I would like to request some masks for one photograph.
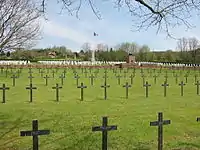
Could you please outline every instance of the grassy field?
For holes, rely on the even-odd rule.
[[[93,86],[90,85],[90,80],[81,70],[77,70],[78,75],[81,76],[79,83],[82,82],[89,88],[84,89],[84,101],[80,101],[80,90],[76,86],[76,81],[72,70],[68,68],[63,87],[60,91],[60,101],[56,102],[55,92],[52,88],[56,83],[60,83],[59,75],[63,73],[63,69],[59,69],[54,78],[50,78],[48,86],[45,86],[45,80],[39,73],[38,69],[33,69],[33,83],[38,89],[33,91],[33,102],[29,103],[29,91],[25,89],[29,84],[28,73],[28,69],[23,69],[18,79],[16,79],[16,86],[12,88],[12,79],[10,78],[12,74],[10,70],[7,78],[5,71],[0,73],[0,85],[4,83],[11,89],[6,92],[6,104],[0,104],[0,149],[5,150],[26,150],[32,148],[32,137],[20,137],[20,130],[32,130],[32,120],[36,118],[39,122],[39,129],[50,129],[51,133],[47,136],[40,136],[39,141],[41,150],[101,150],[101,132],[92,132],[92,126],[98,126],[102,124],[102,116],[108,116],[108,125],[118,125],[118,130],[108,132],[108,144],[109,150],[153,150],[157,149],[157,127],[150,127],[149,122],[157,120],[157,112],[163,112],[165,119],[171,119],[171,124],[164,127],[164,150],[193,150],[200,149],[200,123],[196,122],[196,117],[200,116],[200,99],[196,92],[196,87],[194,84],[194,74],[200,74],[197,72],[191,71],[188,78],[188,82],[184,88],[184,96],[180,96],[180,87],[176,83],[171,70],[168,73],[168,80],[169,86],[167,89],[167,97],[163,97],[163,88],[161,85],[164,81],[165,69],[160,73],[158,69],[155,74],[159,74],[156,85],[154,79],[148,71],[144,69],[145,79],[152,85],[149,89],[149,97],[145,98],[145,89],[143,86],[140,70],[136,70],[136,72],[132,87],[129,90],[129,98],[125,99],[125,88],[122,87],[127,80],[130,84],[130,78],[122,78],[119,86],[117,80],[112,70],[108,70],[108,76],[107,83],[111,86],[108,90],[108,99],[104,101],[104,89],[99,87],[104,84],[104,69],[99,70]],[[175,71],[179,74],[178,83],[182,80],[185,82],[184,76],[187,71]],[[48,75],[52,77],[51,71],[44,70]],[[128,70],[127,77],[134,71]],[[2,91],[0,91],[0,99],[2,99]],[[124,77],[124,70],[120,73]],[[90,75],[88,70],[88,76]]]

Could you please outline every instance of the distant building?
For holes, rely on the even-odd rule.
[[[50,52],[48,54],[49,57],[54,58],[56,57],[56,52],[54,51]]]

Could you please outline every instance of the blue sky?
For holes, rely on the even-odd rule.
[[[61,9],[60,5],[52,2],[48,1],[47,12],[46,16],[49,20],[41,22],[42,28],[42,40],[37,43],[36,48],[43,48],[50,47],[55,45],[59,46],[63,45],[75,51],[79,51],[84,42],[88,42],[94,45],[98,43],[103,43],[107,44],[111,47],[123,42],[135,42],[140,45],[146,44],[153,50],[159,50],[176,49],[176,40],[166,37],[165,33],[156,34],[156,28],[150,28],[146,31],[135,32],[131,31],[133,29],[132,26],[135,23],[131,20],[133,19],[127,11],[126,9],[121,9],[120,11],[113,6],[111,2],[107,1],[103,1],[103,3],[98,4],[98,9],[101,13],[102,19],[100,20],[94,15],[88,4],[84,4],[79,12],[79,19],[76,18],[76,16],[71,16],[66,10],[60,13]],[[174,35],[178,38],[183,37],[195,37],[200,40],[200,22],[197,17],[192,19],[192,23],[196,25],[196,27],[188,31],[187,32],[183,26],[178,27],[172,31]],[[93,31],[100,35],[96,37],[93,36]]]

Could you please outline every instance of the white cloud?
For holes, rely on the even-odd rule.
[[[86,42],[93,43],[95,43],[95,41],[87,35],[87,34],[80,31],[78,29],[76,30],[71,27],[68,27],[70,26],[60,24],[53,21],[48,21],[43,23],[43,28],[44,34],[55,37],[56,38],[63,38],[68,39],[78,44],[82,44]]]

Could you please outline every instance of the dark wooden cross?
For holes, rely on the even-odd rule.
[[[43,77],[44,71],[42,69],[40,72],[41,77]]]
[[[3,93],[2,96],[2,103],[5,103],[6,102],[5,95],[5,91],[10,89],[10,88],[5,86],[5,85],[4,83],[2,87],[0,87],[0,91],[1,89]]]
[[[53,87],[51,88],[56,90],[56,100],[58,103],[59,99],[59,89],[61,89],[63,88],[59,86],[58,83],[57,83],[55,87]]]
[[[196,84],[197,80],[198,75],[196,73],[194,77],[195,78],[195,82]]]
[[[185,79],[186,84],[188,80],[188,74],[186,74],[184,75]]]
[[[176,73],[175,78],[176,85],[178,82],[178,75]]]
[[[33,87],[32,83],[28,86],[30,87],[26,87],[27,90],[30,90],[30,102],[32,102],[33,98],[33,90],[36,89],[37,89],[37,87]]]
[[[127,81],[125,85],[122,86],[125,88],[126,88],[126,99],[128,99],[128,89],[132,86],[128,84],[128,83]]]
[[[65,78],[66,76],[66,69],[64,69],[63,74]]]
[[[81,98],[82,102],[84,98],[83,95],[83,89],[88,87],[83,85],[85,84],[81,83],[81,85],[76,87],[81,89]]]
[[[146,97],[148,97],[148,91],[150,85],[151,87],[150,83],[149,85],[147,80],[146,83],[143,85],[146,89]]]
[[[86,69],[86,67],[84,73],[86,78],[87,77],[87,73],[88,73]]]
[[[107,81],[107,79],[108,77],[106,72],[103,77],[104,79],[105,84]]]
[[[39,150],[39,137],[37,136],[42,135],[48,135],[50,134],[50,130],[38,130],[38,120],[33,120],[32,123],[32,131],[20,131],[20,136],[32,136],[33,138],[33,150]]]
[[[166,82],[168,81],[165,81],[164,84],[160,85],[164,87],[164,97],[166,97],[167,89],[167,87],[170,85]]]
[[[54,71],[56,70],[52,70],[52,77],[54,78],[56,72]]]
[[[45,78],[45,84],[47,87],[48,83],[48,79],[51,78],[47,75],[43,78]]]
[[[93,132],[97,131],[101,131],[102,133],[102,150],[107,150],[108,144],[107,145],[108,140],[107,136],[108,138],[108,131],[115,130],[117,130],[117,126],[115,125],[108,126],[108,118],[107,117],[103,117],[103,119],[102,126],[98,126],[92,127],[92,130]]]
[[[104,82],[104,85],[101,86],[101,88],[104,88],[104,98],[106,101],[107,97],[107,88],[111,88],[109,87],[111,86],[106,84],[108,83]]]
[[[95,76],[92,74],[89,76],[90,80],[90,84],[93,86]]]
[[[122,76],[118,74],[116,77],[118,80],[118,85],[120,85],[121,78]]]
[[[64,80],[65,76],[66,75],[62,74],[58,77],[61,79],[61,85],[65,84],[64,83]]]
[[[28,73],[31,74],[33,73],[31,68],[30,67]]]
[[[133,79],[135,76],[135,74],[131,74],[129,77],[131,81],[131,84],[133,84]]]
[[[11,85],[15,86],[16,80],[18,77],[18,76],[14,74],[10,77],[13,79],[13,84]]]
[[[197,95],[199,95],[199,88],[200,82],[198,80],[195,84],[197,87]]]
[[[31,73],[29,77],[28,76],[30,83],[31,85],[32,83],[32,79],[34,78]]]
[[[156,121],[150,122],[150,126],[158,126],[158,150],[162,150],[163,148],[163,125],[167,125],[172,123],[171,122],[170,120],[163,120],[163,114],[164,113],[160,112],[158,114],[158,120]]]
[[[168,81],[168,76],[167,73],[164,77],[166,82]]]
[[[143,73],[141,76],[143,80],[143,84],[145,84],[145,75]]]
[[[76,84],[78,87],[79,83],[80,76],[78,74],[73,77],[76,79]]]
[[[181,83],[178,85],[181,86],[181,96],[183,96],[183,87],[186,85],[182,80]]]
[[[153,78],[154,76],[154,84],[156,84],[158,75],[154,74]]]

